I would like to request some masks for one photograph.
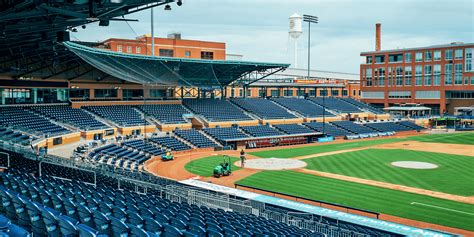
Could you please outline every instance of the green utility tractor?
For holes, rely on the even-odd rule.
[[[169,161],[174,159],[174,157],[171,152],[171,150],[167,150],[167,152],[163,154],[162,155],[161,157],[162,161]]]
[[[224,161],[220,164],[214,168],[213,173],[214,177],[218,178],[222,176],[229,176],[232,172],[231,168],[231,164],[230,157],[228,156],[224,156]]]

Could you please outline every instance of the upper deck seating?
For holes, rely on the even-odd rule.
[[[246,111],[250,112],[258,116],[263,119],[283,119],[296,118],[296,116],[290,113],[285,109],[279,106],[270,100],[257,98],[236,98],[231,101]]]
[[[138,126],[142,126],[149,123],[144,120],[141,114],[130,106],[124,105],[113,105],[111,106],[90,106],[84,107],[88,110],[94,113],[103,118],[111,121],[121,127]]]
[[[196,114],[200,115],[210,122],[240,121],[247,120],[253,120],[248,116],[241,110],[227,100],[215,99],[185,99],[182,104],[186,106]]]
[[[337,98],[331,97],[324,97],[326,98],[321,97],[317,97],[315,98],[311,98],[310,100],[317,104],[326,108],[330,110],[335,111],[339,113],[359,113],[363,111],[358,108],[358,107],[352,104],[342,101]]]
[[[325,110],[320,106],[316,104],[304,99],[292,98],[272,98],[272,100],[289,109],[297,112],[302,115],[306,117],[323,117],[323,115],[327,117],[334,117],[334,114],[330,113],[329,111]]]
[[[67,105],[58,105],[56,106],[34,106],[30,108],[39,113],[53,120],[74,126],[82,130],[89,130],[104,129],[110,127],[105,124],[99,121],[92,115],[88,113],[81,109],[73,108]]]
[[[348,98],[339,98],[339,99],[354,105],[358,107],[369,111],[370,112],[377,114],[382,114],[386,113],[382,110],[366,103],[364,103],[360,101],[356,100],[352,98],[346,97]]]
[[[189,113],[184,107],[183,105],[179,104],[158,104],[150,105],[142,105],[136,106],[146,114],[153,117],[161,123],[164,124],[177,124],[188,123],[188,121],[183,118],[183,115]]]
[[[368,123],[362,124],[365,126],[381,132],[392,132],[405,131],[414,130],[412,129],[399,124],[392,122],[379,122],[375,123],[371,122],[372,123]]]
[[[400,122],[396,122],[401,125],[412,129],[413,130],[420,130],[425,129],[425,128],[414,123],[410,121],[398,121]]]
[[[64,134],[70,131],[60,126],[53,123],[47,119],[38,115],[34,114],[33,112],[21,107],[0,107],[0,125],[11,126],[17,128],[26,132],[39,132],[48,135],[53,135]]]

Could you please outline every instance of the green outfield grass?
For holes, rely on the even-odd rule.
[[[448,154],[396,149],[368,149],[363,150],[331,155],[307,159],[303,160],[309,165],[305,168],[314,170],[379,181],[419,188],[464,196],[470,196],[474,195],[474,157]],[[433,163],[439,166],[437,169],[423,170],[410,169],[394,167],[390,163],[396,161],[417,161]]]
[[[402,217],[427,222],[473,231],[474,229],[474,205],[467,204],[434,198],[427,196],[415,194],[360,184],[291,171],[263,171],[236,182],[239,184],[282,193],[344,205]]]
[[[369,146],[391,143],[398,142],[406,140],[407,139],[395,138],[384,138],[386,139],[368,140],[361,140],[353,142],[349,142],[333,144],[318,145],[312,146],[308,146],[296,148],[288,148],[255,152],[251,152],[250,154],[263,158],[273,158],[271,157],[280,158],[290,158],[322,153],[341,150],[351,149]]]
[[[224,156],[212,156],[194,160],[190,162],[185,165],[185,169],[191,173],[205,177],[209,177],[213,176],[213,171],[214,167],[215,167],[224,161]],[[232,167],[232,171],[235,171],[241,169],[240,167],[234,165],[235,162],[241,160],[238,158],[234,157],[230,157],[231,159]]]
[[[431,134],[416,136],[411,137],[408,139],[423,142],[441,143],[458,144],[474,145],[474,132],[462,132],[464,133],[444,134]]]

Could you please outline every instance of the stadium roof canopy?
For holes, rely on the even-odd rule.
[[[86,62],[98,69],[117,78],[127,81],[142,84],[177,86],[208,87],[217,87],[221,88],[232,83],[250,84],[261,79],[288,68],[289,64],[253,62],[245,61],[209,60],[180,58],[166,57],[157,57],[144,55],[120,53],[102,49],[94,48],[72,42],[64,42],[65,46]]]
[[[38,76],[43,79],[55,77],[65,78],[69,80],[84,76],[89,76],[93,75],[98,78],[112,77],[97,70],[77,57],[73,57],[73,53],[68,51],[59,43],[68,40],[69,32],[87,30],[87,24],[96,22],[101,26],[108,26],[110,22],[123,21],[136,21],[132,19],[126,19],[126,15],[166,4],[170,4],[178,0],[102,0],[98,1],[86,0],[0,0],[0,76],[8,76],[15,78]]]

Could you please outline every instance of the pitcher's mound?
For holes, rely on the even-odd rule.
[[[434,169],[438,168],[438,165],[431,163],[426,162],[408,161],[398,161],[396,162],[392,162],[391,165],[397,167],[413,169]]]
[[[270,158],[266,158],[264,159],[256,159],[246,160],[245,163],[245,168],[255,169],[268,170],[276,170],[295,169],[302,168],[306,166],[307,165],[304,161],[291,159]],[[242,162],[239,161],[235,162],[235,166],[241,167],[241,163]]]

